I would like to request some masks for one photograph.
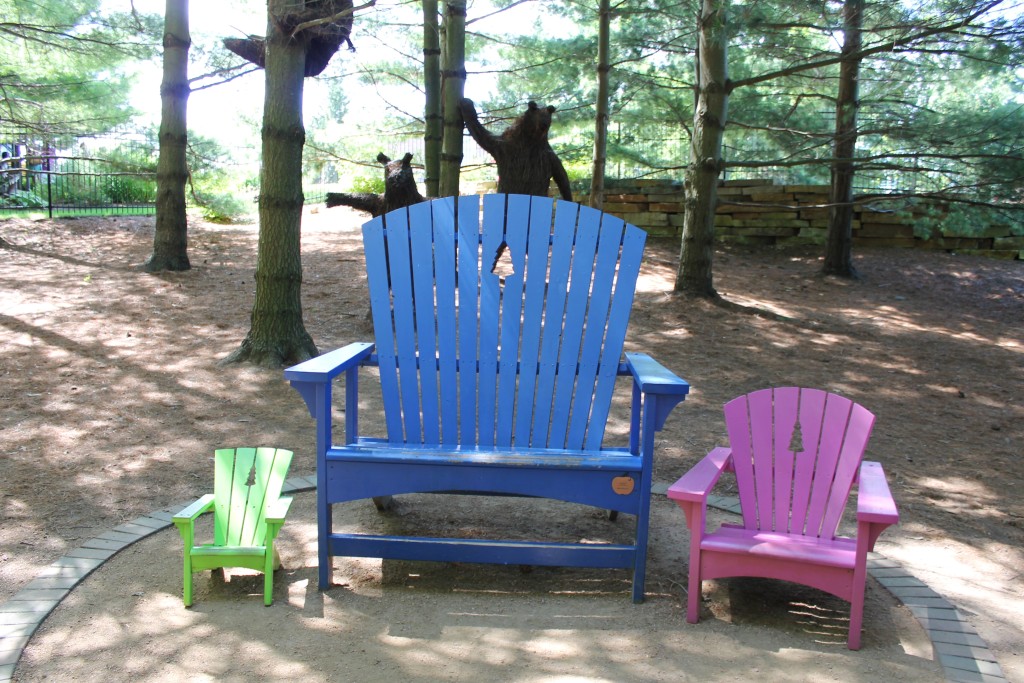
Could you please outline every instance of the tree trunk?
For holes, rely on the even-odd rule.
[[[163,40],[163,76],[160,88],[162,107],[159,135],[159,154],[157,172],[156,224],[152,254],[143,267],[147,272],[189,270],[190,266],[187,250],[186,184],[188,179],[187,156],[187,103],[190,91],[188,80],[188,53],[190,45],[188,10],[188,0],[166,0],[165,21]]]
[[[830,202],[828,236],[822,273],[850,278],[858,277],[852,259],[853,183],[855,173],[854,160],[856,152],[859,98],[858,91],[860,58],[857,54],[862,49],[862,24],[865,0],[845,0],[843,10],[843,27],[844,39],[836,108],[834,156],[831,172]]]
[[[457,196],[459,192],[459,175],[463,154],[463,122],[459,104],[463,96],[466,77],[465,62],[465,36],[466,4],[465,0],[448,0],[445,4],[445,42],[443,77],[443,118],[444,124],[439,191],[439,196]]]
[[[439,188],[443,127],[441,100],[441,54],[438,18],[438,0],[423,0],[424,31],[423,40],[424,66],[425,116],[424,152],[425,182],[428,197],[438,197]]]
[[[596,104],[595,134],[590,195],[590,206],[600,209],[603,205],[605,181],[605,169],[607,158],[607,144],[609,117],[610,38],[610,23],[611,17],[610,0],[599,0],[599,11],[598,54],[597,77],[598,88]]]
[[[291,39],[274,18],[287,14],[296,4],[291,0],[271,0],[268,4],[268,31],[266,43],[266,82],[262,137],[262,161],[258,207],[260,224],[256,270],[256,294],[251,316],[251,329],[239,348],[227,358],[226,362],[250,362],[270,367],[297,363],[317,355],[317,350],[302,321],[301,288],[302,277],[300,243],[301,214],[304,200],[302,192],[302,153],[305,135],[302,116],[302,100],[306,62],[306,41]]]
[[[693,296],[713,298],[718,295],[713,287],[712,264],[714,241],[714,219],[717,202],[717,186],[722,167],[722,143],[727,117],[729,90],[727,59],[727,20],[728,0],[704,0],[699,25],[698,60],[698,92],[689,162],[686,173],[686,195],[680,260],[674,290]]]

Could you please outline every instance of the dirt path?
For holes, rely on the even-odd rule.
[[[904,519],[877,547],[960,606],[998,656],[1008,680],[1024,680],[1024,580],[1024,502],[1024,321],[1024,265],[930,252],[862,251],[855,255],[864,280],[855,283],[817,277],[817,253],[727,250],[716,253],[716,286],[730,301],[779,314],[758,316],[670,296],[676,245],[653,244],[645,267],[629,336],[629,348],[647,351],[691,382],[695,390],[660,436],[655,481],[669,484],[724,437],[719,406],[734,395],[773,385],[796,384],[834,390],[864,404],[879,416],[868,457],[883,461]],[[195,224],[191,232],[192,272],[154,276],[137,271],[151,249],[152,219],[106,219],[0,222],[0,262],[0,459],[0,600],[7,599],[64,552],[140,513],[193,498],[210,486],[212,448],[263,442],[295,449],[294,475],[313,472],[313,432],[301,402],[276,371],[217,365],[245,336],[252,299],[256,236],[254,227]],[[382,667],[380,681],[402,671],[412,680],[431,680],[429,661],[447,663],[450,680],[488,677],[488,668],[538,650],[553,669],[524,669],[507,680],[574,680],[680,679],[661,659],[704,660],[710,679],[748,678],[760,651],[794,663],[793,681],[824,674],[846,681],[935,674],[917,648],[922,634],[907,613],[873,590],[876,634],[864,647],[904,670],[876,669],[874,678],[858,677],[847,663],[871,664],[787,621],[786,596],[756,600],[766,588],[725,585],[711,593],[711,617],[695,628],[682,623],[682,526],[679,512],[660,500],[648,605],[632,610],[618,575],[590,601],[565,597],[565,587],[583,579],[573,573],[509,576],[496,569],[423,570],[425,592],[407,605],[409,570],[388,580],[377,567],[347,567],[356,577],[338,594],[306,591],[315,563],[308,553],[310,519],[291,521],[293,568],[278,589],[290,597],[270,610],[222,586],[214,596],[232,600],[232,610],[177,611],[177,537],[165,532],[129,550],[86,582],[47,622],[18,666],[19,680],[99,678],[103,670],[88,666],[54,671],[48,664],[73,632],[82,652],[120,646],[126,663],[138,661],[139,639],[121,637],[120,615],[164,614],[165,625],[141,641],[161,652],[164,638],[183,646],[191,635],[226,628],[233,648],[261,654],[252,661],[281,667],[297,680],[334,679],[307,662],[312,646],[295,643],[281,655],[269,633],[244,636],[256,612],[279,629],[322,628],[355,649],[361,637],[374,640],[363,649],[395,668]],[[337,209],[308,216],[303,233],[306,325],[322,351],[368,337],[356,216]],[[103,587],[124,587],[99,618],[83,623],[91,600],[112,599]],[[573,646],[602,666],[559,669]],[[510,584],[523,586],[523,603],[510,596],[495,605],[488,596]],[[170,654],[146,681],[180,674]],[[565,517],[533,512],[530,524],[561,524]],[[623,626],[584,629],[582,617]],[[572,615],[567,638],[560,637],[560,615]],[[153,567],[166,561],[175,568],[155,577]],[[482,614],[507,614],[501,627]]]

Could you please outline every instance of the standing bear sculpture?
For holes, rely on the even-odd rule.
[[[552,115],[556,108],[552,106],[540,107],[533,101],[529,101],[527,110],[499,135],[492,134],[479,121],[474,102],[469,99],[462,99],[459,105],[466,126],[474,140],[496,160],[498,172],[497,193],[548,196],[550,183],[553,178],[562,198],[572,202],[572,196],[568,176],[560,160],[548,142],[548,136]]]

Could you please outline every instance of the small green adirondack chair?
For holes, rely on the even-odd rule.
[[[266,447],[216,450],[214,493],[205,495],[172,518],[184,542],[184,603],[187,608],[192,604],[192,574],[199,571],[229,567],[241,567],[262,571],[264,575],[264,603],[269,606],[273,599],[273,571],[281,566],[273,542],[284,523],[292,498],[280,496],[293,455],[291,451]],[[195,520],[211,509],[214,513],[214,543],[195,545]]]

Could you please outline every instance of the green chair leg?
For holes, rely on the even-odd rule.
[[[192,603],[193,584],[192,567],[191,558],[186,549],[183,570],[183,599],[185,607],[191,607]]]
[[[264,568],[264,602],[265,606],[270,606],[273,601],[273,589],[274,571],[280,564],[275,550],[270,546],[267,551]]]

